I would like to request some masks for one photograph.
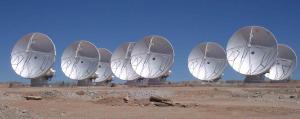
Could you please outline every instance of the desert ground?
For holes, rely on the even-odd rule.
[[[218,119],[296,119],[300,119],[300,90],[297,84],[279,84],[264,86],[248,85],[242,86],[170,86],[148,87],[130,87],[123,85],[118,85],[114,87],[99,86],[81,87],[9,87],[6,85],[0,85],[0,118],[3,119]],[[166,100],[163,102],[150,101],[150,97],[158,97]],[[26,99],[25,96],[33,96],[41,98],[37,100]]]

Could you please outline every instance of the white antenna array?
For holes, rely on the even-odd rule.
[[[293,49],[285,45],[281,44],[277,45],[277,40],[271,31],[263,27],[257,26],[247,26],[241,28],[232,35],[227,43],[226,52],[219,43],[209,42],[199,43],[190,53],[188,59],[188,68],[191,74],[199,80],[210,81],[216,81],[221,78],[227,63],[236,71],[246,76],[246,81],[251,79],[263,79],[266,77],[272,80],[284,80],[289,79],[296,68],[297,64],[297,56]],[[81,80],[88,79],[87,81],[101,82],[112,80],[113,74],[119,79],[129,81],[133,80],[140,81],[143,79],[148,81],[153,80],[165,80],[170,75],[175,55],[174,50],[171,43],[164,37],[156,35],[149,35],[136,42],[129,42],[121,45],[112,53],[108,50],[104,48],[98,48],[93,44],[88,41],[81,40],[73,43],[66,48],[63,53],[61,59],[61,68],[64,74],[69,78],[75,80]],[[21,38],[15,45],[11,53],[11,65],[14,71],[23,78],[31,79],[31,84],[34,85],[40,83],[46,84],[49,79],[54,76],[55,72],[52,68],[55,60],[56,52],[55,46],[53,42],[47,35],[37,32],[28,34]]]

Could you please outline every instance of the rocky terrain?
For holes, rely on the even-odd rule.
[[[285,118],[292,119],[296,119],[300,118],[300,90],[297,86],[265,87],[261,86],[257,87],[226,86],[222,87],[218,86],[172,87],[129,87],[125,86],[107,87],[64,87],[58,88],[42,87],[38,88],[26,87],[21,87],[9,88],[5,85],[0,86],[0,119],[81,119],[85,118],[92,119],[138,119],[136,118],[145,119],[197,119],[201,118],[206,119],[213,119],[217,118],[224,119],[240,118],[245,119],[280,119]]]

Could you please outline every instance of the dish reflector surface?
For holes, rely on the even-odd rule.
[[[189,70],[193,76],[201,80],[205,80],[210,81],[219,78],[223,72],[225,68],[226,64],[226,55],[225,51],[219,44],[211,42],[205,42],[207,43],[202,43],[198,45],[194,48],[193,49],[189,55],[188,60],[188,66]]]
[[[289,47],[287,45],[279,44],[278,47],[278,55],[276,61],[276,62],[271,68],[268,74],[266,74],[266,77],[272,80],[283,80],[288,78],[292,74],[296,67],[297,63],[297,57],[295,52]]]
[[[110,51],[104,48],[99,48],[98,50],[100,54],[101,57],[99,62],[97,71],[95,72],[97,76],[97,79],[96,77],[95,82],[101,82],[106,80],[112,76],[112,72],[110,66],[111,59],[111,55],[112,55]]]
[[[140,77],[139,75],[135,73],[135,72],[132,68],[131,64],[130,63],[132,50],[135,44],[136,43],[131,42],[130,43],[126,43],[118,47],[113,53],[111,59],[111,67],[112,71],[116,77],[117,77],[122,80],[134,80]]]
[[[72,44],[64,50],[61,60],[61,66],[62,70],[66,76],[70,78],[70,79],[79,80],[87,79],[88,78],[94,74],[98,67],[98,63],[100,58],[97,47],[91,43],[87,41],[78,41]]]
[[[131,58],[132,56],[131,63],[134,71],[141,76],[145,78],[157,78],[163,75],[169,71],[173,63],[174,59],[174,51],[172,46],[170,42],[165,38],[160,36],[152,35],[151,36],[147,36],[143,39],[139,41],[138,41],[133,50],[132,53]]]
[[[46,35],[41,33],[31,33],[26,35],[17,42],[13,48],[11,55],[11,63],[12,67],[17,74],[24,78],[36,78],[41,76],[45,74],[52,66],[55,60],[55,57],[56,53],[54,44],[50,38]]]
[[[248,26],[240,29],[232,35],[227,45],[227,59],[230,66],[236,71],[242,74],[247,75],[256,75],[264,73],[268,70],[270,69],[270,68],[275,62],[277,54],[277,42],[275,38],[271,32],[265,28],[257,26]]]

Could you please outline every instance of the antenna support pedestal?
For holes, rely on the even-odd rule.
[[[109,86],[110,85],[112,81],[112,77],[110,77],[110,78],[104,81],[100,82],[95,82],[95,85],[98,86]]]
[[[88,78],[90,79],[78,80],[77,85],[78,86],[89,86],[93,85],[92,79]]]
[[[167,78],[169,75],[167,76],[162,76],[158,78],[140,78],[133,80],[128,81],[124,84],[131,86],[149,86],[162,85],[167,83]]]
[[[31,80],[30,86],[33,87],[45,87],[49,86],[48,81],[48,77],[38,77],[40,78],[32,79]]]
[[[264,82],[265,79],[264,74],[260,74],[258,75],[247,75],[245,78],[244,82],[247,83],[260,83]]]

